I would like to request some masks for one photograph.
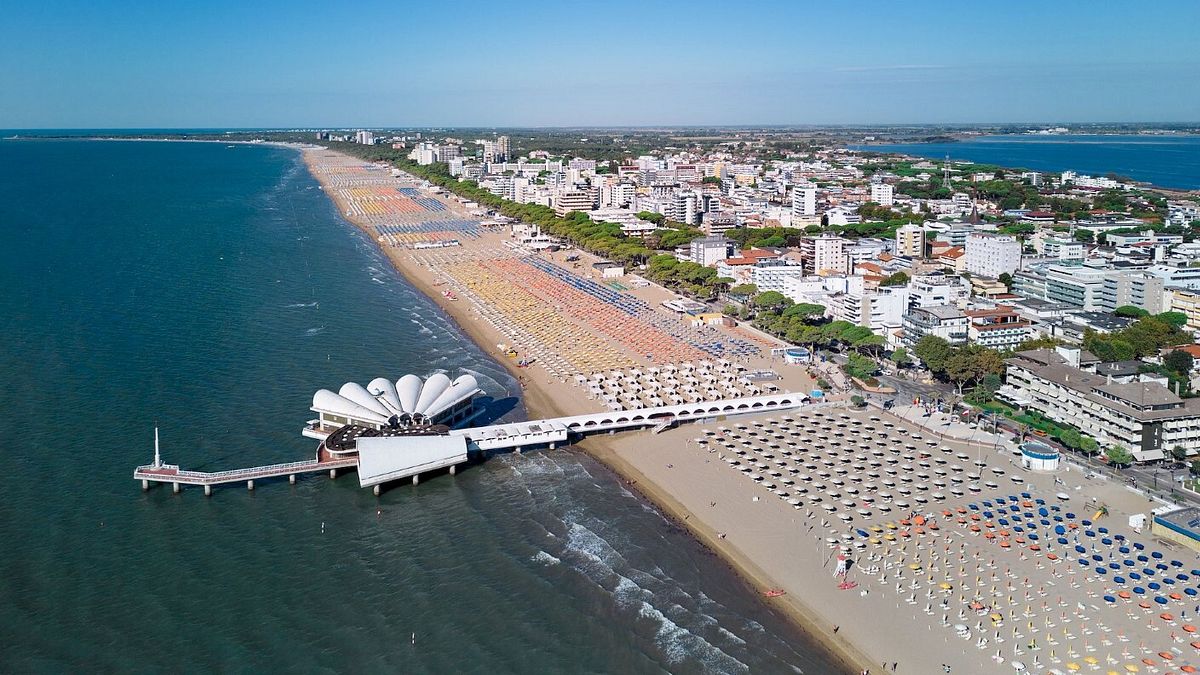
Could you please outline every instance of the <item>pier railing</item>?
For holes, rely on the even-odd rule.
[[[258,478],[275,477],[301,473],[354,466],[358,463],[356,458],[320,461],[316,459],[213,472],[182,470],[173,465],[147,465],[136,467],[134,475],[135,479],[145,479],[154,481],[206,485],[252,480]]]

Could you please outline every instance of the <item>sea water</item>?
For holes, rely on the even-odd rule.
[[[999,135],[972,138],[954,142],[854,146],[858,149],[879,152],[893,152],[938,159],[948,156],[952,159],[1048,172],[1074,171],[1101,177],[1111,173],[1163,187],[1179,189],[1200,189],[1200,135]]]
[[[473,673],[834,672],[827,659],[709,553],[596,462],[572,449],[497,456],[460,473],[393,488],[377,499],[351,475],[260,482],[252,493],[238,485],[218,487],[210,499],[198,488],[141,490],[130,473],[152,458],[154,426],[160,427],[164,460],[191,469],[214,470],[308,458],[316,443],[300,436],[314,390],[385,376],[473,373],[486,391],[490,419],[523,418],[514,380],[397,274],[369,240],[342,219],[294,151],[275,147],[197,143],[44,140],[0,142],[0,317],[0,409],[6,418],[0,523],[0,672],[200,671]]]

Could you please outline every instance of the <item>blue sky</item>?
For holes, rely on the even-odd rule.
[[[508,126],[903,123],[1037,121],[1200,121],[1200,50],[1195,49],[1200,2],[939,2],[742,2],[566,1],[379,3],[245,2],[51,2],[5,5],[0,18],[0,128],[372,126]]]

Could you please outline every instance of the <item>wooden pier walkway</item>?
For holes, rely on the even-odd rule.
[[[336,477],[338,469],[357,468],[357,457],[337,457],[329,454],[322,445],[317,456],[310,460],[251,467],[215,472],[206,472],[180,469],[178,465],[158,463],[136,467],[133,478],[141,480],[143,489],[148,490],[152,483],[172,483],[174,492],[178,493],[183,485],[198,485],[204,487],[206,495],[211,495],[212,486],[231,483],[246,482],[247,489],[254,490],[254,480],[287,476],[293,484],[298,474],[329,471],[331,478]]]

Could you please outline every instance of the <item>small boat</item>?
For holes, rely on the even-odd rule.
[[[779,597],[786,595],[786,591],[782,589],[769,589],[771,590],[764,591],[763,595],[770,598]]]

